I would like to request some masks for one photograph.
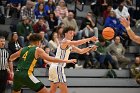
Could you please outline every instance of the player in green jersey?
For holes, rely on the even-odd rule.
[[[30,45],[21,49],[17,52],[11,55],[9,59],[10,64],[11,78],[13,75],[13,66],[12,62],[19,57],[20,57],[19,60],[18,64],[17,69],[14,74],[13,87],[13,93],[21,93],[21,87],[22,89],[23,85],[25,85],[31,89],[37,92],[38,93],[49,93],[43,83],[41,82],[35,77],[33,75],[34,68],[38,58],[43,58],[41,59],[47,60],[51,62],[52,62],[56,63],[55,62],[59,63],[57,62],[68,63],[75,63],[76,61],[75,59],[67,60],[58,59],[53,57],[51,57],[47,54],[45,52],[42,48],[39,48],[40,44],[41,46],[41,39],[40,35],[36,34],[34,34],[29,37],[30,43]]]

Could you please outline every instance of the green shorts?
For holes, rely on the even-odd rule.
[[[18,71],[16,71],[14,75],[13,88],[13,90],[17,92],[18,91],[20,91],[23,86],[25,86],[37,92],[41,90],[44,86],[44,84],[40,82],[37,78],[33,76],[33,74],[29,76],[28,75],[28,71],[26,70],[21,70],[23,71],[20,70]]]

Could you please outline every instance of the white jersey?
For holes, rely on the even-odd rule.
[[[57,49],[56,55],[55,58],[63,59],[68,60],[72,47],[70,46],[69,45],[66,49],[62,49],[60,46],[60,44]],[[66,63],[52,63],[51,66],[58,66],[65,67],[66,65]]]
[[[67,63],[51,63],[49,70],[49,79],[50,81],[55,83],[62,82],[66,83],[66,76],[64,72],[64,68],[66,64]],[[70,46],[69,45],[66,49],[62,49],[60,46],[60,44],[57,49],[57,50],[55,58],[63,59],[67,60],[69,57],[69,55],[71,51],[72,47]]]

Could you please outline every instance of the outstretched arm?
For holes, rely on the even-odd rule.
[[[61,42],[61,48],[64,49],[69,45],[73,46],[71,45],[75,46],[78,46],[90,41],[94,42],[98,40],[97,39],[94,35],[93,37],[79,40],[75,41],[67,40]]]
[[[93,46],[85,48],[80,49],[80,48],[74,46],[72,47],[72,51],[77,53],[82,54],[89,52],[91,50],[95,51],[97,48],[96,44],[95,46],[94,44]]]
[[[140,44],[140,36],[136,35],[132,30],[130,27],[130,22],[128,21],[124,18],[123,18],[120,20],[122,25],[125,27],[130,38],[130,39],[139,44]]]
[[[44,50],[40,48],[37,48],[36,52],[35,56],[36,54],[36,58],[40,58],[39,57],[45,60],[47,60],[46,62],[46,64],[48,60],[50,62],[57,63],[75,63],[77,61],[75,59],[67,60],[60,59],[53,57],[52,57],[47,54],[46,54]]]

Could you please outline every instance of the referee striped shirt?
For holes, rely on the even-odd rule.
[[[4,48],[0,48],[0,70],[6,70],[8,66],[8,64],[9,52]]]

